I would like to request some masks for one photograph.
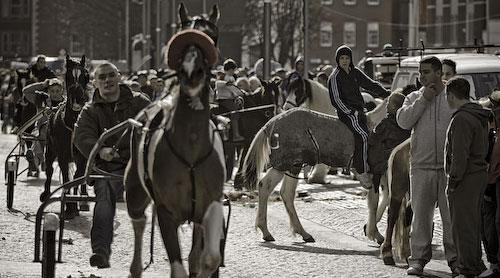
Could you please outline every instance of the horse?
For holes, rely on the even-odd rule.
[[[336,108],[332,105],[329,94],[328,89],[318,82],[313,80],[302,78],[298,78],[292,80],[287,87],[288,95],[284,107],[285,110],[295,107],[304,107],[319,112],[335,116],[337,115]],[[377,104],[375,108],[366,113],[369,130],[371,130],[382,120],[386,113],[386,108],[387,98],[382,101],[375,101]],[[315,165],[307,180],[308,183],[326,183],[325,177],[330,168],[325,165],[319,164],[320,165]]]
[[[217,58],[216,42],[218,34],[216,23],[219,17],[219,9],[214,5],[208,17],[188,17],[185,7],[182,3],[179,8],[179,15],[183,30],[174,35],[169,42],[169,67],[176,71],[179,83],[166,98],[140,112],[135,119],[143,124],[143,128],[133,127],[131,133],[131,157],[126,168],[124,178],[128,213],[132,221],[134,233],[134,254],[130,269],[131,277],[141,277],[143,269],[142,260],[142,239],[146,221],[145,210],[152,199],[157,212],[160,229],[171,267],[171,277],[189,277],[182,263],[177,232],[178,226],[187,220],[194,223],[192,248],[189,257],[189,269],[190,277],[208,277],[214,273],[218,276],[218,268],[221,262],[220,243],[222,236],[223,214],[221,202],[225,171],[222,141],[210,119],[209,96],[210,68]],[[151,118],[146,114],[156,107],[160,107],[159,112]]]
[[[354,150],[354,138],[352,132],[337,117],[303,108],[293,108],[272,118],[256,135],[245,158],[243,172],[250,190],[254,189],[258,183],[259,197],[258,213],[255,226],[261,230],[265,241],[275,241],[267,227],[267,202],[269,196],[277,184],[284,178],[280,192],[288,214],[290,218],[292,231],[301,235],[305,242],[315,242],[314,238],[304,230],[297,215],[294,205],[294,201],[297,184],[297,176],[304,164],[311,165],[322,163],[332,167],[339,167],[347,165]],[[266,167],[270,166],[263,178],[258,181],[259,175]]]
[[[72,140],[74,125],[81,110],[84,105],[88,100],[87,94],[85,92],[86,87],[90,80],[88,72],[85,67],[85,56],[82,57],[79,63],[70,59],[69,54],[66,58],[66,67],[65,80],[67,95],[65,101],[59,105],[55,113],[51,114],[48,120],[45,157],[46,171],[46,180],[44,186],[44,190],[39,197],[43,203],[50,194],[50,189],[53,172],[53,162],[57,159],[64,183],[70,181],[69,167],[69,163],[74,161]],[[69,219],[79,214],[75,203],[68,203],[66,209],[66,217]],[[81,161],[77,164],[77,168],[84,169]],[[86,188],[82,186],[82,193],[86,195]]]
[[[242,178],[241,171],[243,164],[243,158],[245,157],[252,140],[256,134],[265,123],[275,115],[278,114],[280,109],[279,104],[280,91],[279,87],[281,80],[277,79],[273,79],[268,82],[261,81],[262,86],[251,94],[243,96],[244,109],[234,111],[224,114],[229,116],[232,121],[239,121],[239,127],[240,135],[244,137],[243,141],[237,143],[229,141],[224,141],[227,159],[226,162],[226,170],[228,174],[228,178],[231,178],[231,174],[233,170],[235,148],[238,154],[238,169],[234,179],[234,187],[237,189],[242,189],[244,185],[244,179]]]

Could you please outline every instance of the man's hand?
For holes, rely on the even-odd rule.
[[[424,92],[423,94],[424,98],[428,100],[428,101],[432,101],[432,100],[435,96],[439,94],[439,93],[436,87],[436,84],[432,83],[430,84],[424,88]]]
[[[100,158],[106,161],[110,161],[114,158],[118,158],[119,156],[117,152],[113,148],[109,147],[103,147],[99,152],[99,154]]]

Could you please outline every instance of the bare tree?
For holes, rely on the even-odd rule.
[[[302,25],[302,1],[292,0],[272,1],[271,32],[271,51],[273,58],[283,65],[292,60],[301,51]],[[263,30],[263,18],[264,8],[263,1],[248,1],[246,5],[247,17],[247,21],[243,29],[245,37],[250,44],[256,44],[260,45],[260,53],[264,53]]]

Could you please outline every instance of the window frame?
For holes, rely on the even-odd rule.
[[[348,46],[352,48],[352,47],[356,47],[356,23],[354,22],[344,22],[343,31],[343,43]],[[353,41],[351,42],[348,41],[348,33],[352,32],[352,37]],[[347,30],[351,28],[347,28],[349,27],[353,27],[352,30]]]
[[[329,21],[321,21],[320,24],[320,37],[319,41],[320,47],[332,47],[333,45],[333,23]],[[329,37],[329,41],[327,43],[325,40],[324,34],[326,33],[328,32]]]
[[[380,24],[377,22],[368,22],[367,25],[367,47],[370,48],[375,48],[379,47],[380,43]],[[372,34],[370,33],[375,31],[375,29],[371,30],[370,31],[370,26],[376,26],[376,31],[377,37],[376,43],[371,43],[371,38],[370,40],[371,35]]]

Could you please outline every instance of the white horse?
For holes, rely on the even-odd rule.
[[[289,84],[288,89],[288,95],[284,107],[285,110],[295,107],[304,107],[319,112],[335,116],[338,114],[331,102],[328,89],[318,82],[307,79],[296,79]],[[368,221],[364,228],[366,236],[371,240],[376,241],[380,244],[384,241],[384,238],[377,229],[376,225],[380,220],[389,202],[389,195],[386,175],[384,175],[381,180],[382,194],[382,198],[379,203],[379,193],[372,190],[368,191],[367,201],[369,210],[368,217]],[[373,130],[377,124],[381,122],[387,112],[386,106],[388,98],[384,100],[375,99],[363,92],[363,98],[365,102],[372,101],[376,103],[376,108],[366,114],[367,118],[367,122],[369,130]],[[324,164],[316,164],[313,169],[307,180],[308,183],[318,183],[322,184],[327,183],[325,179],[330,167]],[[290,180],[285,178],[285,182],[293,182],[297,183],[297,180]],[[296,184],[289,186],[296,187]]]

